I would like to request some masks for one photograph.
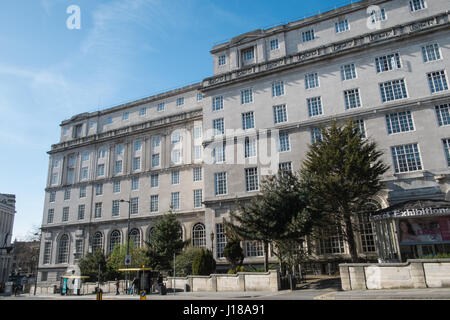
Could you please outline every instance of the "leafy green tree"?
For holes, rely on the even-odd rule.
[[[116,278],[120,279],[124,277],[124,273],[117,270],[119,269],[128,267],[125,264],[125,259],[127,251],[127,245],[126,243],[122,245],[116,245],[111,253],[106,260],[107,260],[107,280],[113,280]],[[142,248],[136,247],[133,241],[130,241],[128,250],[131,257],[131,263],[130,268],[135,267],[139,267],[143,265],[149,265],[149,259],[146,253],[146,249]]]
[[[232,239],[231,241],[228,241],[223,251],[224,256],[230,264],[231,265],[231,269],[233,273],[240,269],[242,265],[244,258],[244,254],[239,240]]]
[[[272,243],[273,247],[273,253],[277,257],[281,267],[281,272],[283,275],[286,271],[290,272],[305,260],[306,254],[303,250],[302,246],[304,239],[285,239],[283,240],[276,240]]]
[[[294,173],[283,171],[276,175],[268,176],[261,184],[261,191],[257,196],[253,197],[249,203],[235,202],[238,210],[230,212],[231,222],[225,222],[225,225],[245,240],[256,240],[263,242],[264,256],[264,270],[268,272],[268,249],[269,243],[276,240],[301,238],[310,232],[314,221],[313,216],[306,210],[308,202],[308,198],[305,192],[304,182]]]
[[[389,169],[380,159],[382,152],[378,150],[376,143],[362,138],[359,129],[351,120],[344,126],[338,126],[334,120],[330,127],[322,130],[322,139],[311,145],[303,163],[302,172],[302,177],[309,180],[307,191],[310,197],[310,212],[322,212],[323,224],[341,226],[343,238],[348,242],[352,261],[356,262],[358,259],[355,242],[355,232],[358,228],[357,219],[358,214],[366,211],[367,201],[382,189],[381,177]]]
[[[176,275],[179,276],[183,276],[192,275],[192,266],[194,258],[201,250],[201,248],[190,246],[184,250],[177,256],[176,257]]]
[[[107,277],[107,264],[105,256],[101,250],[97,250],[93,253],[87,253],[83,258],[79,260],[78,265],[80,269],[81,275],[89,277],[88,281],[93,282],[97,282],[99,279],[100,283],[101,283],[107,280],[106,275]]]
[[[195,275],[210,275],[210,274],[215,272],[216,266],[216,262],[210,250],[203,248],[194,256],[194,258],[192,264],[192,274]]]
[[[147,255],[149,259],[149,265],[156,270],[173,270],[173,262],[174,254],[176,255],[180,253],[185,246],[189,243],[189,240],[183,241],[182,238],[182,232],[181,225],[171,210],[162,216],[157,222],[153,230],[151,242],[147,242]]]

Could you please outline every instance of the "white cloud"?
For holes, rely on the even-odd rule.
[[[81,47],[82,53],[87,54],[93,51],[98,53],[98,49],[106,50],[108,54],[123,53],[124,50],[133,50],[133,43],[130,38],[134,36],[130,31],[134,27],[146,30],[143,32],[155,32],[160,34],[164,32],[164,23],[168,23],[168,14],[164,12],[164,7],[160,6],[160,2],[156,0],[123,0],[99,5],[92,14],[93,25]]]
[[[4,65],[0,65],[0,74],[3,74],[15,77],[28,79],[32,85],[37,86],[44,85],[53,86],[55,85],[63,87],[67,87],[67,82],[64,76],[61,74],[44,70],[32,70],[19,67],[15,66]]]

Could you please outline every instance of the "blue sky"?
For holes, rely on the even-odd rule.
[[[350,3],[345,1],[320,0],[312,1],[286,0],[271,1],[255,0],[97,0],[1,0],[0,7],[0,144],[1,149],[0,166],[0,193],[16,194],[16,214],[12,239],[24,239],[30,230],[41,225],[48,165],[48,151],[59,139],[61,122],[78,113],[94,111],[200,81],[204,78],[212,75],[212,59],[209,52],[214,45],[246,32],[289,22]],[[67,29],[66,22],[70,15],[65,10],[71,5],[79,6],[81,14],[81,29]]]

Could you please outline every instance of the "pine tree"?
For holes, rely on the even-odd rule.
[[[171,210],[161,217],[157,222],[153,230],[151,242],[147,242],[147,255],[149,258],[149,263],[152,268],[159,270],[171,270],[173,267],[173,260],[174,254],[179,254],[189,241],[182,241],[182,232],[181,225]]]
[[[389,169],[380,159],[382,152],[378,150],[375,142],[362,138],[359,130],[353,121],[348,121],[345,126],[338,127],[337,123],[333,121],[330,127],[322,130],[322,139],[311,145],[303,163],[302,178],[309,180],[308,191],[310,198],[310,212],[320,212],[324,218],[324,224],[342,226],[342,237],[347,241],[353,263],[358,260],[355,241],[355,232],[357,228],[356,217],[358,213],[364,212],[367,201],[382,189],[381,177]]]
[[[268,249],[269,243],[276,240],[300,238],[309,232],[313,225],[313,218],[306,209],[307,203],[307,197],[303,190],[305,189],[302,181],[299,180],[298,176],[290,172],[279,172],[277,175],[269,176],[261,183],[261,192],[248,203],[236,202],[238,210],[230,212],[231,222],[225,222],[226,227],[231,229],[235,233],[244,240],[254,240],[263,242],[264,256],[264,270],[268,271]]]

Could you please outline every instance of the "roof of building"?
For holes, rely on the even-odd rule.
[[[419,199],[415,200],[405,201],[377,211],[375,214],[381,214],[387,212],[398,210],[408,210],[428,208],[450,208],[450,201],[433,199]]]
[[[268,29],[258,29],[237,36],[227,41],[221,43],[214,46],[210,52],[213,54],[228,48],[248,42],[260,38],[268,36],[275,33],[301,28],[311,24],[316,24],[317,22],[330,19],[340,15],[355,11],[368,6],[388,1],[389,0],[368,0],[352,1],[348,0],[347,5],[331,8],[324,12],[319,12],[316,14],[306,16],[301,19],[267,28]]]
[[[60,127],[61,126],[94,117],[96,117],[115,112],[132,107],[145,104],[150,103],[167,98],[173,96],[187,92],[197,90],[201,87],[201,83],[196,83],[163,92],[161,93],[124,103],[98,111],[94,112],[84,112],[73,116],[69,119],[61,121]]]

